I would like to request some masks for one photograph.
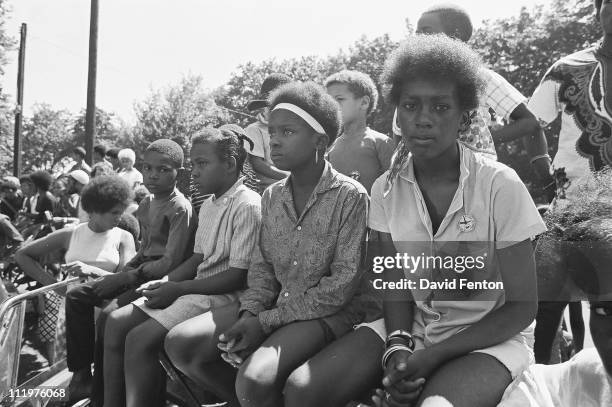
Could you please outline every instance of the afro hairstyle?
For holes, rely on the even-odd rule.
[[[313,82],[295,82],[284,85],[275,90],[269,97],[269,105],[272,111],[275,106],[281,103],[289,103],[297,106],[309,113],[323,128],[329,139],[328,145],[332,144],[341,131],[342,124],[340,108],[337,102],[328,94],[324,88]]]
[[[333,84],[345,84],[351,93],[356,97],[361,97],[368,96],[370,101],[367,112],[368,115],[376,108],[378,99],[378,91],[372,79],[366,74],[358,71],[350,70],[343,70],[328,77],[325,82],[325,87],[328,87]]]
[[[49,173],[45,171],[36,171],[30,175],[30,179],[36,188],[41,189],[44,191],[48,191],[53,182],[53,176]]]
[[[232,157],[235,159],[238,173],[243,170],[244,163],[247,157],[247,152],[244,147],[245,141],[252,147],[253,143],[246,135],[243,129],[236,125],[222,125],[218,129],[212,128],[204,128],[193,136],[191,141],[191,145],[209,143],[214,145],[216,153],[220,160],[227,161]]]
[[[403,85],[408,82],[422,80],[430,81],[436,83],[443,81],[454,84],[460,108],[464,110],[474,110],[479,104],[479,96],[484,89],[485,85],[481,75],[482,64],[478,55],[466,44],[458,40],[452,39],[442,34],[432,35],[417,34],[408,38],[387,60],[381,79],[386,100],[396,106],[398,105]]]
[[[468,13],[461,7],[457,5],[448,3],[435,5],[427,9],[423,14],[427,14],[434,13],[438,15],[444,28],[444,32],[447,36],[466,42],[470,40],[473,32],[473,27]]]
[[[104,175],[93,178],[83,189],[81,195],[81,204],[85,212],[90,213],[106,213],[110,211],[117,205],[122,204],[127,206],[132,198],[132,191],[127,182],[122,178],[116,175]]]
[[[146,148],[146,152],[156,152],[163,155],[167,157],[172,161],[173,165],[177,170],[183,167],[184,159],[184,154],[181,146],[177,143],[169,139],[160,139],[153,142]]]

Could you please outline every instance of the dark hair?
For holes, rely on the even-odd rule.
[[[134,189],[134,200],[138,205],[145,198],[150,194],[150,193],[147,188],[143,185],[139,185],[138,187]]]
[[[272,109],[280,103],[288,103],[296,105],[310,114],[323,128],[329,139],[330,146],[339,134],[342,124],[340,108],[337,102],[319,85],[313,82],[294,82],[282,86],[275,90],[269,97],[269,104]]]
[[[119,148],[111,148],[107,150],[106,155],[107,156],[114,159],[118,159],[118,154],[120,150]]]
[[[116,226],[130,233],[133,237],[135,243],[137,243],[139,239],[140,235],[140,226],[137,218],[130,214],[124,213],[121,217],[118,225]]]
[[[19,177],[19,180],[21,184],[26,183],[32,183],[32,180],[30,175],[23,175]]]
[[[37,171],[32,173],[29,177],[34,186],[45,191],[48,191],[53,181],[53,178],[51,174],[45,171]]]
[[[196,144],[210,143],[214,145],[217,155],[221,160],[226,161],[233,157],[236,161],[238,173],[242,172],[244,163],[247,157],[247,152],[244,148],[245,140],[253,149],[253,143],[239,126],[235,125],[223,125],[217,129],[213,128],[204,128],[193,136],[191,140],[192,146]],[[240,131],[235,128],[236,126]]]
[[[184,158],[184,154],[182,149],[179,144],[169,139],[160,139],[153,142],[147,147],[146,152],[153,151],[166,156],[171,160],[175,168],[179,169],[183,167]]]
[[[347,85],[348,89],[354,96],[359,97],[368,96],[370,101],[367,111],[368,115],[376,108],[378,99],[378,92],[376,86],[371,78],[366,74],[358,71],[348,70],[343,70],[328,77],[325,82],[325,88],[335,83]]]
[[[404,83],[418,80],[449,81],[455,85],[460,108],[464,110],[473,110],[479,105],[479,96],[485,85],[480,73],[481,61],[477,54],[466,44],[441,34],[433,35],[418,34],[410,37],[387,59],[381,80],[387,101],[397,106]]]
[[[80,147],[75,147],[72,151],[72,152],[77,154],[81,156],[83,159],[86,155],[86,152],[84,148],[79,146]]]
[[[110,175],[114,174],[114,171],[107,162],[101,162],[94,164],[91,169],[91,178],[100,176],[105,175]]]
[[[423,14],[434,13],[438,15],[443,26],[445,35],[466,42],[472,37],[473,27],[468,13],[460,6],[448,3],[435,5],[427,9]]]
[[[94,145],[93,150],[96,154],[97,153],[103,157],[105,156],[107,152],[107,148],[105,145],[99,144],[95,146]]]
[[[114,207],[119,204],[127,205],[131,198],[131,189],[126,181],[122,178],[116,175],[103,175],[92,179],[83,189],[81,195],[81,204],[84,210],[88,213],[105,213],[110,211]]]

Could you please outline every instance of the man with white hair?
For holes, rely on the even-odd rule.
[[[119,151],[118,156],[121,168],[118,175],[126,180],[132,189],[134,189],[143,183],[143,176],[138,170],[133,167],[136,159],[135,152],[131,149],[123,149]]]

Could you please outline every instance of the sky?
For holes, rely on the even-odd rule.
[[[365,0],[312,0],[304,1],[268,0],[100,0],[98,51],[97,106],[118,115],[129,122],[133,120],[133,103],[145,98],[151,89],[159,89],[177,83],[186,74],[202,74],[206,88],[213,89],[225,83],[239,65],[250,61],[259,62],[273,57],[279,60],[307,55],[330,55],[347,48],[362,35],[372,38],[387,33],[397,41],[407,33],[406,18],[415,24],[422,11],[434,2],[429,1]],[[90,2],[86,0],[7,0],[12,10],[7,27],[7,32],[18,39],[21,23],[27,24],[24,106],[27,115],[34,103],[48,103],[54,108],[78,112],[86,105],[86,98]],[[485,19],[494,19],[518,14],[522,5],[530,8],[537,4],[548,4],[549,0],[521,0],[493,2],[489,0],[453,0],[469,12],[476,27]],[[2,92],[16,95],[17,51],[9,53],[10,61],[1,80]]]

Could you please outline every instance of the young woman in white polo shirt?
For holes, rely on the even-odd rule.
[[[295,383],[285,395],[285,405],[343,405],[362,396],[365,390],[381,386],[369,403],[378,406],[495,406],[511,380],[532,362],[530,330],[537,308],[536,280],[531,238],[544,231],[545,227],[524,185],[513,170],[464,147],[457,139],[460,130],[469,125],[470,112],[478,106],[478,97],[482,87],[479,57],[463,43],[443,36],[417,35],[406,41],[387,62],[382,79],[389,100],[397,106],[402,136],[390,170],[377,179],[372,188],[369,221],[371,247],[374,240],[373,264],[386,270],[374,275],[374,288],[388,287],[384,292],[384,318],[360,326],[355,331],[329,346],[290,376],[288,383]]]

